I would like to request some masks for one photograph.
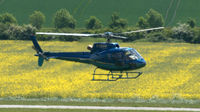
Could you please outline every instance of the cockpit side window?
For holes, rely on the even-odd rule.
[[[129,50],[125,52],[126,59],[129,60],[136,60],[142,57],[140,55],[136,50],[132,49],[133,50]]]
[[[132,54],[130,51],[126,51],[125,54],[125,56],[128,56]]]
[[[137,55],[138,59],[139,58],[143,57],[134,49],[131,49],[133,50],[129,50],[136,55]]]

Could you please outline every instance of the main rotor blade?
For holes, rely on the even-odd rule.
[[[61,36],[71,36],[84,37],[92,37],[101,36],[101,34],[86,34],[72,33],[57,33],[43,32],[36,32],[37,35],[48,35]]]
[[[152,28],[139,30],[127,32],[123,32],[123,34],[135,33],[140,32],[150,31],[155,30],[164,29],[164,27],[155,27],[157,28]]]
[[[111,38],[123,39],[127,39],[127,37],[120,36],[112,35]]]

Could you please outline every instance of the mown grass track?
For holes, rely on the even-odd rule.
[[[69,101],[71,102],[59,101],[38,101],[23,101],[19,99],[18,101],[10,100],[0,100],[0,104],[1,106],[7,104],[5,105],[10,105],[10,106],[14,104],[15,105],[30,105],[28,106],[35,105],[39,105],[53,106],[51,105],[58,106],[94,106],[103,107],[101,106],[114,107],[112,106],[119,107],[153,107],[153,108],[155,107],[160,108],[158,107],[163,107],[180,108],[178,109],[185,108],[190,108],[194,109],[195,108],[199,108],[199,103],[194,104],[178,103],[156,103],[158,102],[150,103],[132,103],[128,102],[124,103],[116,101],[114,102],[77,102]],[[30,109],[24,108],[23,109],[17,108],[16,109],[10,108],[1,108],[0,111],[4,112],[7,111],[11,112],[15,111],[16,112],[31,111],[35,112],[37,111],[44,112],[48,111],[49,112],[54,111],[59,112],[66,111],[75,112],[79,111],[88,112],[105,112],[109,111],[113,112],[120,111],[126,112],[130,112],[131,110],[95,110],[77,109],[32,109],[34,108]],[[143,110],[138,111],[134,110],[134,112],[148,112]],[[164,112],[162,111],[156,111],[159,112]],[[150,112],[154,112],[152,111],[147,111]],[[173,112],[175,112],[174,110]]]

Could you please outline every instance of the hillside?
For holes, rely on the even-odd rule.
[[[46,21],[45,25],[46,27],[53,26],[52,22],[52,18],[56,11],[57,10],[61,8],[65,8],[69,10],[72,15],[74,16],[77,21],[78,25],[78,27],[84,27],[85,19],[86,19],[90,16],[94,15],[101,19],[104,25],[107,25],[110,21],[110,15],[114,12],[119,12],[121,17],[128,19],[129,23],[129,25],[134,25],[137,21],[139,16],[143,16],[150,8],[152,8],[162,13],[163,17],[166,18],[166,24],[173,25],[179,21],[184,21],[189,17],[195,18],[198,22],[200,19],[200,6],[199,8],[200,1],[198,0],[60,0],[58,1],[52,0],[0,0],[0,13],[7,12],[13,13],[16,17],[18,21],[20,24],[27,23],[28,23],[28,18],[31,13],[35,10],[39,10],[43,12],[46,16]]]

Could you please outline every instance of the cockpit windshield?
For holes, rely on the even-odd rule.
[[[133,49],[126,51],[125,54],[127,58],[134,60],[141,59],[143,57],[134,49]]]

